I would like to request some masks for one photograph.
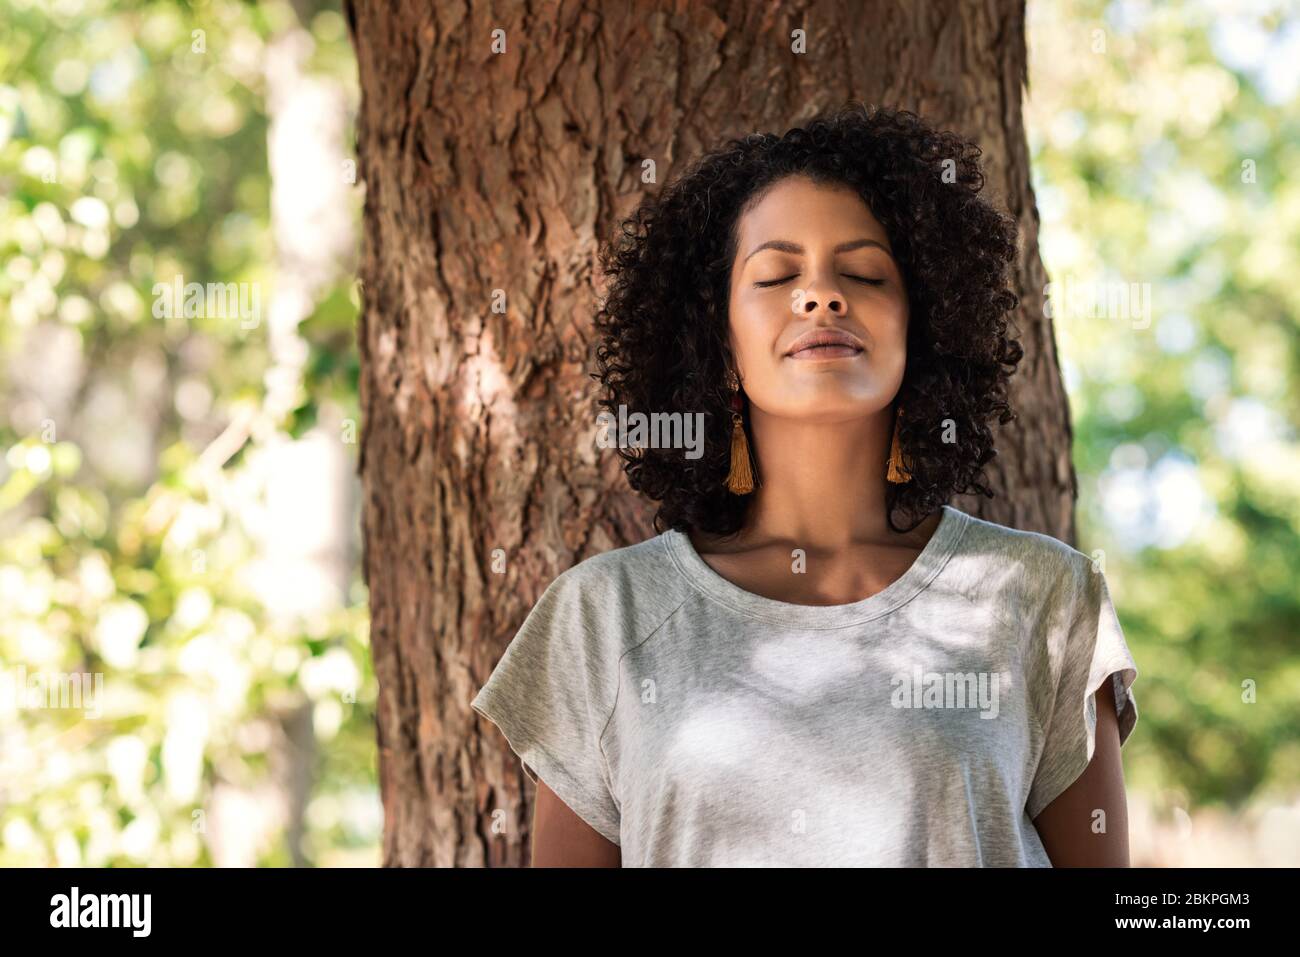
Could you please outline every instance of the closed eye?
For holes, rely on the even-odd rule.
[[[875,286],[883,285],[886,280],[858,276],[849,274],[844,274],[846,278],[865,284]],[[755,283],[756,287],[764,288],[777,286],[796,278],[797,274],[778,279],[769,281],[760,281]]]

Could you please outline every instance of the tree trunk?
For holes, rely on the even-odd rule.
[[[1012,397],[1021,419],[1002,431],[990,476],[1000,496],[953,503],[996,521],[1074,540],[1071,431],[1050,322],[1043,317],[1043,275],[1021,108],[1026,61],[1022,2],[852,2],[780,6],[744,2],[505,5],[352,0],[344,4],[358,58],[362,101],[358,132],[359,173],[366,187],[360,394],[364,418],[359,467],[364,489],[365,576],[370,589],[387,866],[526,864],[531,801],[519,763],[497,731],[478,719],[468,705],[541,590],[561,571],[591,555],[651,536],[653,506],[628,489],[615,455],[596,456],[587,352],[598,287],[593,272],[597,245],[642,198],[641,160],[654,158],[661,183],[696,155],[727,137],[760,130],[777,132],[850,99],[909,108],[982,144],[990,194],[1018,219],[1023,235],[1016,286],[1023,303],[1017,319],[1026,353]],[[805,30],[806,53],[791,52],[794,30]],[[505,52],[492,50],[496,30],[504,31]]]

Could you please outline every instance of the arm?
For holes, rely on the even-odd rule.
[[[570,809],[539,777],[532,826],[531,867],[621,867],[621,848],[605,838]]]
[[[1033,821],[1048,855],[1054,867],[1129,867],[1127,808],[1116,711],[1112,680],[1109,675],[1096,694],[1097,719],[1094,755],[1084,773],[1040,813]],[[1094,833],[1093,815],[1096,809],[1104,809],[1106,833]]]

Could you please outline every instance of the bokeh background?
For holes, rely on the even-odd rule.
[[[378,866],[381,832],[365,590],[360,578],[355,267],[363,192],[350,151],[359,94],[346,25],[334,2],[0,0],[0,686],[25,672],[104,674],[97,709],[35,708],[0,692],[0,865]],[[1283,0],[1188,0],[1179,3],[1034,0],[1027,9],[1030,79],[1026,108],[1044,259],[1055,288],[1136,283],[1150,299],[1149,325],[1106,317],[1053,298],[1055,328],[1075,424],[1081,549],[1101,559],[1138,666],[1139,725],[1125,748],[1134,865],[1300,865],[1300,401],[1295,386],[1300,343],[1300,11]],[[234,283],[256,295],[256,317],[157,316],[154,287],[183,281]]]

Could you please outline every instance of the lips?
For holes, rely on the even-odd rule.
[[[858,338],[843,330],[830,328],[824,328],[811,331],[797,338],[787,351],[786,355],[791,358],[802,352],[813,350],[809,355],[816,355],[824,352],[828,355],[846,355],[864,352],[864,346]],[[847,348],[853,352],[843,352]]]

